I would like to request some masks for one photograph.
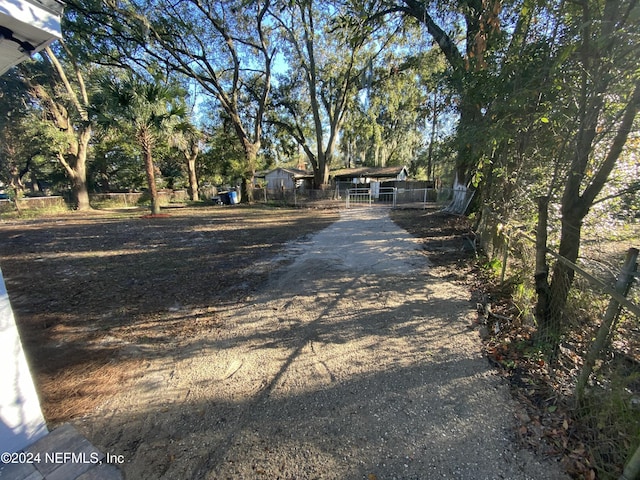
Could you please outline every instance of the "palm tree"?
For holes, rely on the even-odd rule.
[[[148,185],[151,198],[151,208],[152,214],[156,215],[160,213],[160,209],[155,178],[155,168],[153,158],[153,151],[160,134],[168,135],[171,130],[180,117],[184,115],[184,108],[178,100],[184,93],[176,87],[164,84],[157,81],[149,82],[130,73],[122,78],[109,78],[104,81],[102,87],[102,95],[99,95],[100,102],[95,107],[99,123],[108,128],[131,129],[141,149],[143,154]]]

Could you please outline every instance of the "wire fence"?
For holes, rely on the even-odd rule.
[[[412,208],[423,209],[434,206],[443,208],[452,203],[455,191],[451,188],[406,188],[388,187],[372,188],[368,186],[357,186],[353,184],[343,182],[325,190],[299,189],[276,189],[254,188],[254,201],[258,203],[300,207],[319,208],[340,208],[344,207],[385,205],[397,208]]]
[[[552,277],[569,282],[559,287],[568,290],[566,300],[561,307],[551,301],[547,317],[541,317],[539,297],[541,285],[535,282],[536,248],[535,239],[520,227],[511,225],[485,208],[477,232],[477,241],[487,256],[487,265],[499,277],[501,286],[511,294],[515,304],[507,315],[495,313],[496,307],[489,298],[479,307],[491,336],[487,343],[487,353],[518,378],[522,393],[546,413],[544,420],[533,419],[521,429],[523,438],[543,435],[555,453],[561,455],[568,471],[577,478],[627,479],[640,478],[640,293],[637,268],[638,250],[634,248],[611,255],[612,248],[603,248],[611,253],[607,256],[581,257],[576,265],[551,251],[545,253],[551,265],[555,265]],[[562,277],[563,270],[571,273]],[[549,350],[551,344],[558,348]]]
[[[307,207],[310,208],[338,208],[342,206],[344,202],[344,192],[337,188],[330,188],[322,190],[316,189],[276,189],[254,188],[254,202],[258,203],[282,206]]]

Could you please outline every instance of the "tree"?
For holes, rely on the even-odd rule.
[[[30,94],[45,113],[45,118],[56,130],[64,135],[64,140],[56,151],[56,158],[64,168],[71,182],[77,210],[90,210],[90,206],[87,185],[87,158],[93,130],[92,122],[88,115],[89,97],[82,69],[68,50],[63,48],[65,54],[66,68],[50,47],[45,47],[43,57],[47,60],[49,67],[41,63],[21,64],[19,68],[23,79],[28,86]],[[73,82],[67,74],[66,69],[74,71]]]
[[[40,136],[33,136],[31,110],[28,105],[28,94],[25,87],[15,70],[11,70],[0,77],[0,177],[5,186],[11,188],[16,195],[20,195],[24,189],[23,177],[28,172],[31,159],[40,149],[34,149],[34,143],[28,140],[32,138],[36,139]]]
[[[634,126],[640,103],[640,80],[637,69],[637,59],[640,54],[636,20],[640,14],[639,1],[587,0],[579,3],[566,3],[564,13],[567,20],[562,55],[558,60],[555,74],[564,79],[566,103],[560,107],[569,108],[575,119],[571,135],[570,162],[562,178],[561,205],[561,229],[558,253],[571,262],[576,262],[579,256],[583,221],[601,193],[624,150]],[[538,337],[556,347],[563,329],[562,314],[575,272],[563,262],[556,262],[548,284],[546,265],[540,263],[537,276],[538,296],[537,316],[539,324]],[[545,216],[545,202],[541,201],[541,215]],[[557,117],[566,113],[556,110]],[[549,123],[559,120],[548,119]]]
[[[162,0],[154,2],[112,0],[104,3],[87,0],[69,1],[68,20],[74,23],[75,41],[90,41],[97,50],[94,60],[109,64],[137,64],[147,68],[152,65],[196,80],[205,93],[213,96],[229,118],[244,153],[243,186],[248,201],[252,201],[252,182],[256,167],[263,131],[262,124],[270,95],[272,62],[276,52],[270,39],[271,28],[267,19],[271,1],[267,0],[242,1],[238,0],[188,0],[181,2]]]
[[[93,159],[89,166],[88,177],[90,188],[98,192],[125,192],[144,188],[146,182],[145,177],[145,171],[140,148],[136,140],[129,131],[122,131],[114,129],[105,130],[98,128],[96,134],[93,149]]]
[[[560,55],[558,36],[560,29],[557,12],[545,2],[526,1],[512,13],[509,23],[512,27],[510,37],[495,54],[498,58],[494,71],[485,83],[487,88],[493,92],[486,106],[485,118],[489,119],[478,134],[482,134],[475,142],[483,146],[473,181],[480,188],[479,203],[506,218],[515,212],[531,210],[533,199],[554,183],[549,173],[564,168],[561,164],[571,123],[570,118],[558,123],[552,136],[548,125],[542,120],[547,118],[551,109],[561,101],[558,88],[559,84],[552,74],[555,57]]]
[[[201,144],[204,140],[204,136],[190,121],[183,121],[176,125],[170,141],[181,153],[184,157],[186,164],[187,173],[189,186],[188,190],[191,201],[199,201],[197,172],[196,167],[196,161],[201,149]]]
[[[271,119],[288,130],[305,152],[314,170],[314,181],[316,188],[324,188],[328,184],[330,167],[333,161],[345,115],[353,103],[368,65],[387,43],[374,35],[376,31],[368,27],[361,21],[345,21],[346,17],[336,2],[318,2],[299,0],[282,7],[276,17],[285,45],[285,51],[290,60],[286,74],[279,78],[279,87],[274,102],[279,109],[279,117]],[[391,41],[393,34],[379,26],[378,35],[383,30],[388,36],[387,41]],[[378,49],[373,48],[378,40]],[[334,18],[343,22],[332,22]]]
[[[183,105],[177,103],[177,99],[185,93],[174,87],[162,84],[158,81],[147,81],[129,73],[123,78],[109,77],[103,81],[102,92],[93,108],[96,113],[100,124],[107,128],[116,128],[126,131],[130,129],[138,142],[143,154],[148,187],[151,198],[151,210],[153,215],[160,214],[160,207],[157,191],[153,153],[159,135],[168,136],[169,132],[184,113]]]
[[[230,121],[224,112],[219,111],[220,115],[210,117],[204,131],[206,138],[206,142],[198,164],[198,178],[205,180],[215,185],[222,185],[235,186],[244,173],[244,155],[242,146],[234,132]]]
[[[437,118],[442,109],[442,95],[436,92],[437,87],[435,80],[442,69],[441,53],[434,49],[423,52],[416,52],[415,45],[420,40],[415,37],[407,35],[409,39],[397,43],[384,54],[378,66],[370,68],[366,75],[364,88],[358,96],[358,100],[348,114],[342,138],[343,148],[350,156],[359,155],[358,161],[370,166],[409,165],[415,162],[419,151],[425,143],[426,133],[426,118],[432,117],[431,144],[435,143]],[[411,45],[410,53],[405,50],[407,45]],[[430,178],[432,168],[428,168]]]
[[[0,78],[0,180],[13,198],[19,198],[28,193],[38,193],[45,186],[55,190],[68,188],[69,183],[65,173],[58,168],[57,153],[67,148],[65,132],[61,132],[49,121],[37,102],[29,93],[29,88],[16,68],[4,73]]]
[[[459,117],[457,132],[457,143],[456,180],[463,185],[468,185],[481,156],[481,150],[476,142],[482,136],[477,133],[487,121],[483,113],[487,103],[485,96],[487,90],[483,83],[486,77],[485,71],[490,68],[493,61],[491,54],[492,49],[500,37],[500,15],[503,2],[499,0],[464,0],[441,2],[424,2],[416,0],[382,0],[366,6],[375,13],[370,14],[369,21],[378,21],[390,15],[398,13],[423,25],[445,57],[451,73],[450,79],[451,87],[457,95],[457,102]],[[356,4],[356,11],[362,12],[362,5]],[[461,40],[457,35],[462,29]]]

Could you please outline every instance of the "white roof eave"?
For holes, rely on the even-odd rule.
[[[63,8],[63,4],[54,0],[39,1],[13,0],[0,0],[0,75],[13,66],[25,60],[51,43],[56,40],[62,38],[61,27],[61,16]]]

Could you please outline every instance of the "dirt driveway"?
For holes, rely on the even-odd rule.
[[[508,390],[481,355],[477,332],[469,328],[473,315],[467,290],[431,273],[428,259],[420,250],[420,243],[390,220],[387,211],[367,209],[342,212],[339,221],[307,239],[290,244],[286,254],[254,266],[256,273],[267,277],[264,285],[242,300],[230,302],[216,311],[216,319],[187,343],[182,336],[165,335],[167,355],[146,357],[143,364],[136,363],[136,377],[127,379],[121,391],[74,423],[103,451],[126,457],[124,469],[127,479],[400,479],[563,479],[556,467],[516,447],[514,409]],[[121,348],[121,356],[144,359],[144,346],[134,343]],[[194,313],[176,304],[173,315],[187,319]]]

